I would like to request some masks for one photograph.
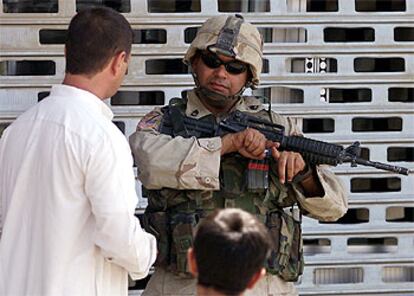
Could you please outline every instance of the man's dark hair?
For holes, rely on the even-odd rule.
[[[133,32],[127,20],[119,13],[109,8],[101,7],[97,8],[86,9],[79,12],[71,21],[69,27],[65,46],[66,48],[66,73],[92,75],[97,73],[103,69],[112,57],[121,52],[124,51],[129,55],[133,38]]]
[[[212,288],[227,295],[237,295],[243,292],[252,278],[254,274],[261,270],[269,254],[271,244],[267,230],[264,225],[257,220],[254,216],[240,209],[225,209],[216,212],[200,223],[197,229],[194,240],[194,252],[198,270],[198,284],[203,286]]]

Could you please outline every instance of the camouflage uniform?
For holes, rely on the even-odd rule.
[[[245,295],[297,295],[292,283],[297,278],[303,267],[302,239],[299,234],[300,222],[292,218],[286,210],[297,204],[303,213],[318,220],[333,221],[344,215],[347,209],[347,200],[344,189],[336,177],[324,166],[319,166],[313,169],[324,191],[324,196],[305,197],[302,186],[294,183],[286,185],[279,183],[273,158],[270,163],[269,178],[269,189],[253,192],[246,190],[245,173],[249,161],[234,153],[221,156],[221,138],[174,137],[161,132],[163,113],[166,109],[156,108],[139,122],[136,133],[131,136],[130,143],[138,165],[138,177],[149,192],[148,205],[145,216],[148,231],[156,235],[158,241],[159,255],[157,260],[158,266],[143,295],[195,295],[196,287],[195,280],[185,277],[187,269],[185,255],[192,242],[192,231],[198,221],[215,208],[230,207],[238,207],[253,213],[267,225],[274,241],[278,244],[277,252],[272,252],[272,257],[267,266],[270,273],[251,290],[246,291]],[[258,85],[261,68],[261,44],[260,36],[255,28],[249,24],[243,22],[234,50],[234,58],[249,64],[252,76],[247,85],[253,88]],[[301,134],[293,119],[267,112],[256,97],[240,96],[232,110],[239,110],[284,126],[286,135]],[[203,25],[184,58],[185,62],[189,63],[197,50],[207,49],[221,38],[216,33],[224,24],[229,19],[225,16],[210,19]],[[202,103],[194,90],[190,91],[184,100],[174,100],[186,116],[202,121],[216,118]]]
[[[138,125],[137,130],[130,138],[130,143],[138,164],[138,176],[145,187],[153,192],[161,192],[165,198],[165,203],[161,205],[155,203],[159,203],[159,199],[152,199],[150,194],[148,211],[164,209],[183,203],[183,196],[179,194],[179,189],[189,195],[199,193],[203,200],[209,201],[212,193],[220,192],[220,157],[221,141],[219,137],[202,139],[175,137],[158,133],[163,114],[160,108],[156,108],[142,119]],[[269,190],[273,190],[273,196],[277,195],[279,201],[291,205],[290,199],[294,199],[308,216],[324,221],[334,221],[343,215],[347,209],[347,202],[345,191],[336,177],[325,166],[317,166],[316,171],[325,194],[319,197],[306,198],[300,185],[296,184],[284,185],[280,184],[274,174],[270,174],[271,184]],[[181,278],[164,270],[161,277],[168,277],[163,288],[173,292],[160,295],[172,295],[178,291],[180,282],[190,287],[190,294],[175,294],[179,295],[191,295],[195,290],[195,284],[190,280]],[[187,116],[198,119],[212,114],[201,104],[195,93],[192,91],[188,93],[188,101],[185,112]],[[253,114],[267,113],[257,99],[253,97],[242,97],[235,107],[235,109]],[[291,119],[272,113],[273,122],[284,125],[288,134],[299,134],[298,128]],[[205,206],[207,209],[216,206],[236,206],[241,207],[252,212],[252,206],[243,204],[233,197],[225,201],[219,200]],[[277,291],[293,291],[291,283],[284,282],[278,278],[271,282],[277,282]],[[253,213],[260,214],[262,208],[267,208],[263,203],[253,206]],[[268,285],[261,283],[255,289],[267,289]],[[157,275],[150,281],[150,287],[159,275]],[[261,295],[254,289],[251,295]],[[242,192],[236,192],[232,195],[242,195]],[[267,276],[272,279],[278,276]],[[166,188],[173,188],[178,190],[171,190]],[[161,248],[165,248],[164,244]]]

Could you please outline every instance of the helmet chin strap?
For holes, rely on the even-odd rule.
[[[239,100],[241,95],[244,91],[246,88],[246,86],[243,86],[236,94],[228,96],[219,93],[211,90],[203,86],[201,86],[195,73],[192,73],[196,86],[196,87],[195,91],[199,98],[205,102],[209,105],[216,108],[222,108],[228,106],[230,101],[231,102],[233,103]]]

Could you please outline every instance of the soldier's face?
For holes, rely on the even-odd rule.
[[[214,92],[219,93],[225,96],[232,96],[239,92],[240,90],[246,83],[248,75],[248,71],[238,67],[243,66],[248,67],[240,62],[226,56],[220,55],[214,56],[219,59],[218,63],[211,65],[204,57],[204,59],[198,54],[194,59],[192,65],[193,70],[197,77],[200,85]],[[220,61],[225,64],[220,65]],[[236,63],[229,63],[233,61]]]

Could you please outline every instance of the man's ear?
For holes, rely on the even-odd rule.
[[[195,71],[196,72],[198,64],[200,59],[199,54],[197,54],[192,58],[191,63],[191,69],[194,75],[195,73],[196,75]]]
[[[120,71],[123,71],[122,65],[127,62],[127,55],[125,51],[122,51],[114,56],[111,61],[110,63],[111,67],[111,71],[114,75],[118,75]]]
[[[194,253],[193,248],[189,248],[187,252],[187,259],[189,272],[195,277],[197,277],[198,273],[198,270],[195,258],[195,254]]]
[[[261,268],[260,270],[253,275],[249,282],[247,286],[248,289],[252,289],[259,280],[263,278],[266,274],[266,270],[265,268]]]

